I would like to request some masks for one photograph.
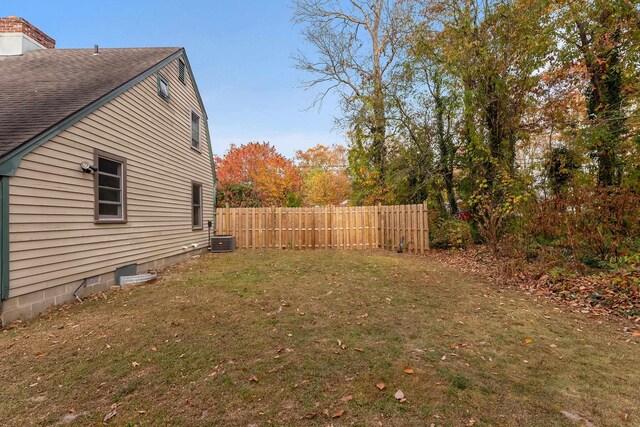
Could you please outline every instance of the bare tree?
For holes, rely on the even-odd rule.
[[[355,112],[360,121],[365,123],[371,140],[371,157],[381,179],[384,179],[387,147],[386,142],[388,119],[388,95],[393,89],[393,73],[403,54],[410,28],[415,6],[414,0],[294,0],[294,22],[302,26],[302,35],[316,49],[312,57],[299,51],[294,57],[298,68],[313,74],[314,78],[304,83],[306,87],[320,90],[312,105],[320,104],[329,92],[338,91],[341,95],[345,111]]]

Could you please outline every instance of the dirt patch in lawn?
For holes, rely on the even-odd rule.
[[[638,337],[622,331],[629,324],[571,312],[548,299],[491,284],[426,257],[370,252],[344,252],[240,251],[232,254],[208,255],[170,271],[156,284],[129,288],[49,314],[0,334],[2,393],[0,416],[1,425],[81,425],[105,423],[116,425],[405,425],[640,425]]]

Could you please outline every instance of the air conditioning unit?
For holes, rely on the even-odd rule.
[[[213,236],[211,239],[210,251],[216,253],[229,252],[233,252],[236,248],[236,240],[235,236],[229,235],[219,235],[217,236]]]

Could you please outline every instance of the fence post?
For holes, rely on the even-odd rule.
[[[375,234],[376,244],[376,248],[381,248],[381,238],[380,231],[382,223],[380,204],[379,203],[376,207],[376,227],[375,231],[376,235]]]
[[[419,253],[419,241],[418,243],[419,236],[419,230],[420,214],[418,209],[419,205],[412,205],[412,229],[414,243],[413,246],[413,253],[415,254]]]
[[[230,208],[228,202],[227,204],[226,202],[225,207],[222,211],[224,215],[220,215],[225,218],[224,219],[223,221],[225,226],[220,230],[220,234],[233,234],[233,230],[231,228],[230,212]]]
[[[331,205],[331,223],[332,245],[331,245],[333,249],[339,249],[338,246],[338,222],[336,219],[336,207],[333,205]]]
[[[277,208],[273,206],[272,211],[272,221],[273,231],[272,235],[273,237],[273,241],[272,243],[273,249],[276,249],[278,240],[277,238],[278,236],[278,225]]]
[[[425,233],[426,250],[430,250],[429,226],[429,221],[428,204],[426,199],[423,203],[424,211]]]

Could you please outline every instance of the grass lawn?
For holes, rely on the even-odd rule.
[[[232,254],[208,255],[169,271],[159,283],[110,292],[99,298],[52,313],[0,334],[0,425],[100,425],[107,414],[111,425],[381,425],[540,425],[640,425],[640,338],[624,333],[622,320],[590,318],[521,291],[492,285],[424,257],[377,252],[240,251]],[[400,389],[407,398],[401,404],[393,395]]]

